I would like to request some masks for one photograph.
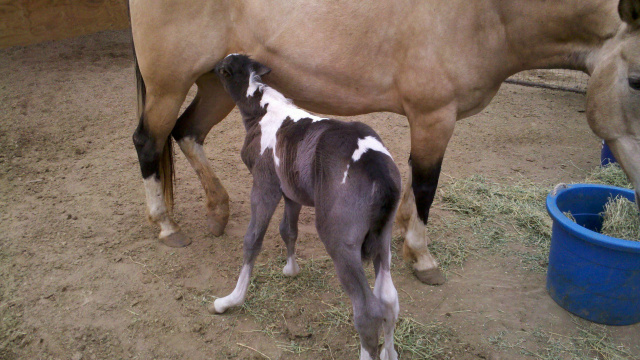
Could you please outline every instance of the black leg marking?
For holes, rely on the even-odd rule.
[[[133,142],[137,152],[142,175],[144,179],[154,176],[158,179],[160,178],[159,173],[160,154],[155,147],[155,142],[151,135],[144,127],[142,117],[138,126],[133,135]]]
[[[424,168],[412,163],[411,157],[409,161],[412,171],[412,187],[415,199],[415,203],[419,217],[425,225],[428,219],[429,211],[434,199],[438,183],[439,177],[441,171],[442,159],[440,159],[433,166]]]

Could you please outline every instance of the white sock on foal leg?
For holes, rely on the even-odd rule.
[[[283,269],[283,271],[284,275],[292,277],[297,275],[300,271],[300,269],[299,265],[298,265],[294,255],[294,256],[290,257],[287,259],[287,263]]]
[[[397,292],[391,277],[390,271],[381,269],[375,281],[373,293],[383,303],[384,309],[384,320],[383,324],[384,338],[384,346],[380,355],[381,360],[398,360],[398,355],[394,348],[394,331],[399,312],[399,304]],[[392,261],[389,257],[389,263]]]
[[[242,305],[245,299],[250,280],[252,269],[252,265],[244,265],[241,270],[237,284],[233,292],[229,295],[225,297],[216,299],[214,302],[213,309],[216,313],[224,313],[228,308],[237,306]]]
[[[360,360],[373,360],[373,359],[369,353],[361,346],[361,351]]]

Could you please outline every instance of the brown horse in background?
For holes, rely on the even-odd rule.
[[[161,227],[160,241],[169,246],[187,246],[190,242],[170,216],[172,184],[171,136],[175,139],[198,175],[206,192],[209,226],[214,235],[222,235],[229,216],[228,195],[205,156],[202,146],[207,133],[235,107],[217,78],[208,73],[228,53],[244,52],[273,69],[269,84],[307,110],[336,115],[353,115],[386,110],[407,116],[411,134],[411,175],[396,219],[405,232],[404,255],[415,262],[416,276],[425,283],[440,284],[445,280],[428,250],[425,226],[438,182],[442,160],[456,121],[482,111],[507,77],[523,70],[541,68],[579,69],[591,75],[587,96],[587,118],[594,133],[605,140],[635,186],[640,190],[640,0],[481,0],[472,2],[459,0],[390,0],[386,1],[306,0],[273,1],[251,0],[129,0],[132,31],[137,60],[140,122],[132,138],[137,150],[145,186],[150,219]],[[179,118],[180,107],[194,82],[198,87],[197,96]]]

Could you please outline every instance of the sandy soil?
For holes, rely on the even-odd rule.
[[[248,199],[250,175],[238,157],[244,133],[237,111],[211,131],[205,149],[231,198],[231,218],[225,235],[216,238],[206,232],[203,191],[182,153],[177,155],[176,218],[194,243],[185,249],[168,249],[156,241],[157,230],[145,220],[144,192],[131,136],[136,125],[135,88],[128,32],[116,31],[76,39],[0,50],[0,325],[0,358],[5,359],[294,359],[341,359],[357,357],[357,338],[351,324],[326,320],[332,309],[347,301],[338,289],[332,266],[313,230],[313,211],[303,210],[299,248],[304,280],[320,276],[321,281],[296,290],[296,279],[254,284],[249,299],[257,299],[259,290],[278,297],[217,317],[205,311],[213,296],[223,296],[233,289],[241,260],[241,240],[249,219]],[[442,349],[438,359],[532,359],[523,349],[534,351],[546,347],[552,339],[540,339],[540,330],[561,338],[579,336],[579,326],[585,325],[557,306],[545,292],[545,273],[524,269],[520,258],[484,253],[469,257],[463,266],[448,270],[448,283],[437,288],[420,284],[396,255],[393,277],[400,294],[401,316],[443,329],[432,338]],[[549,185],[580,180],[599,160],[599,140],[587,129],[583,95],[505,85],[485,112],[459,123],[445,159],[443,183],[478,173],[503,184],[525,179]],[[406,176],[409,139],[407,121],[398,115],[382,113],[356,117],[376,128]],[[257,270],[260,279],[266,279],[271,265],[282,259],[283,247],[276,230],[280,212],[274,217]],[[640,324],[632,326],[608,328],[611,340],[640,355]],[[266,310],[284,301],[287,310],[268,323],[260,318],[262,304]],[[444,210],[433,210],[434,225],[454,219]]]

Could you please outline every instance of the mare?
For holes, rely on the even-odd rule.
[[[403,254],[414,261],[415,276],[427,284],[441,284],[445,280],[429,250],[425,227],[437,186],[444,154],[456,121],[482,111],[508,76],[527,69],[548,68],[578,69],[591,75],[587,95],[587,120],[594,133],[604,139],[638,191],[640,182],[640,0],[420,0],[359,1],[337,0],[300,0],[278,1],[246,0],[129,0],[138,83],[139,123],[133,137],[143,175],[149,218],[160,227],[159,241],[169,246],[185,246],[190,243],[172,218],[172,137],[176,140],[200,179],[206,194],[209,227],[215,236],[223,233],[229,216],[228,195],[205,156],[202,144],[211,128],[227,116],[235,104],[211,70],[227,53],[244,52],[274,70],[267,82],[304,109],[326,114],[351,115],[387,110],[407,116],[410,126],[410,153],[411,175],[404,191],[396,220],[405,233]],[[182,115],[177,115],[192,84],[198,84],[197,96]]]
[[[381,142],[379,136],[367,125],[356,122],[351,123],[317,117],[298,108],[281,94],[263,83],[260,77],[269,73],[270,69],[244,55],[233,54],[224,58],[215,68],[215,72],[241,112],[247,135],[240,155],[254,177],[251,195],[251,220],[243,242],[244,261],[236,287],[230,295],[216,299],[209,311],[221,313],[244,302],[255,260],[260,252],[267,227],[281,198],[285,199],[284,216],[280,225],[280,232],[287,249],[287,263],[283,270],[284,275],[295,276],[300,270],[295,258],[298,218],[302,205],[314,206],[316,210],[316,226],[319,236],[332,259],[341,284],[351,299],[354,313],[354,323],[361,339],[361,359],[377,359],[379,331],[383,328],[385,343],[380,358],[397,360],[397,354],[393,346],[393,334],[399,311],[398,296],[390,275],[392,226],[401,191],[400,174],[388,151]],[[372,259],[376,275],[374,289],[370,288],[363,266],[363,260]]]

